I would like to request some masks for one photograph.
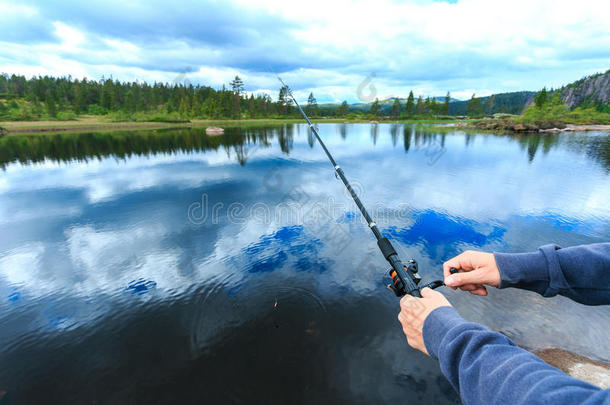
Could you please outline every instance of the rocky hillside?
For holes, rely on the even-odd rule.
[[[584,78],[564,87],[560,90],[563,101],[571,108],[577,107],[581,105],[591,103],[610,104],[610,69],[607,72],[594,75]]]

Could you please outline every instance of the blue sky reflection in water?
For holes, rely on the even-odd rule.
[[[455,403],[458,399],[442,376],[436,362],[408,348],[397,321],[398,301],[380,284],[386,266],[373,239],[318,146],[313,143],[303,124],[264,128],[229,129],[223,138],[210,138],[198,130],[120,133],[100,147],[95,134],[30,137],[32,157],[19,153],[19,141],[3,139],[0,211],[0,341],[0,387],[17,403],[50,400],[61,402],[189,402],[205,400],[221,402],[368,402],[417,400],[426,403]],[[610,240],[610,137],[600,133],[522,136],[467,134],[449,129],[440,133],[410,126],[383,124],[322,124],[319,131],[383,229],[395,242],[403,258],[417,258],[425,280],[440,278],[442,262],[465,249],[529,251],[549,242],[565,246]],[[558,346],[596,359],[610,361],[610,344],[605,327],[610,321],[610,308],[588,308],[563,298],[543,299],[531,293],[516,290],[492,291],[488,299],[443,290],[464,317],[501,331],[526,347]],[[99,156],[86,156],[87,144],[94,144]]]

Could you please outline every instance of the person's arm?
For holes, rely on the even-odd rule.
[[[442,372],[466,404],[610,404],[610,390],[604,390],[571,377],[549,365],[533,354],[518,347],[509,339],[478,324],[465,321],[451,306],[440,306],[430,312],[424,320],[422,336],[426,351],[432,356],[438,358]],[[426,299],[412,299],[420,302]],[[415,339],[411,336],[410,343]],[[428,294],[428,301],[432,294]]]
[[[610,243],[595,244],[561,248],[555,245],[542,246],[537,252],[516,254],[494,253],[495,258],[501,277],[499,288],[515,287],[534,291],[546,297],[554,296],[558,294],[566,296],[578,302],[589,305],[597,305],[610,304]]]
[[[532,253],[490,253],[467,251],[444,263],[445,283],[453,288],[459,288],[477,295],[487,295],[485,285],[502,288],[515,287],[534,291],[546,297],[561,294],[583,304],[594,305],[610,304],[610,242],[564,248],[560,248],[554,245],[547,245]],[[449,270],[452,266],[459,269],[460,273],[451,275]]]

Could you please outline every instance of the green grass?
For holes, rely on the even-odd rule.
[[[518,122],[543,126],[547,126],[551,125],[556,126],[568,124],[586,125],[589,124],[610,124],[610,114],[599,110],[595,107],[581,107],[571,110],[564,104],[558,105],[545,105],[540,108],[534,105],[525,110],[522,115],[512,119]]]
[[[139,112],[130,114],[121,111],[109,113],[103,117],[111,122],[151,122],[174,123],[187,123],[191,121],[176,112],[169,113],[160,111],[152,112]]]
[[[536,125],[542,127],[561,126],[567,124],[587,125],[594,124],[610,124],[610,111],[608,106],[597,106],[591,105],[578,107],[572,110],[565,104],[561,101],[560,94],[556,93],[554,97],[541,106],[532,105],[525,110],[521,116],[513,118],[513,121],[521,123]]]

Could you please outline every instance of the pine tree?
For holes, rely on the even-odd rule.
[[[136,110],[136,102],[133,90],[131,88],[129,91],[128,89],[125,99],[125,104],[124,109],[127,113],[131,114],[135,112]]]
[[[474,116],[482,114],[483,110],[481,100],[480,98],[476,98],[476,94],[473,94],[467,108],[467,112],[469,116]]]
[[[82,82],[76,83],[74,111],[78,114],[86,111],[87,107],[87,80],[85,77]]]
[[[290,94],[290,90],[288,86],[282,86],[279,93],[278,100],[278,110],[279,114],[288,114],[290,111],[293,103]]]
[[[376,116],[379,114],[380,106],[378,98],[376,98],[374,102],[371,105],[370,110],[370,114],[374,116]]]
[[[338,107],[337,115],[341,117],[345,117],[347,114],[349,110],[349,108],[347,102],[348,101],[343,101],[339,108]]]
[[[487,115],[491,115],[493,114],[494,100],[495,102],[494,95],[491,95],[488,99],[485,106],[485,112]]]
[[[54,95],[53,94],[50,89],[48,89],[45,94],[45,103],[47,108],[47,112],[49,116],[55,118],[57,115],[57,108]]]
[[[430,103],[430,114],[435,115],[438,113],[438,104],[436,98],[433,98]]]
[[[235,94],[239,95],[243,92],[244,88],[244,84],[240,77],[236,75],[233,81],[230,82],[230,86]]]
[[[536,95],[535,99],[535,103],[538,108],[540,108],[546,104],[547,103],[547,99],[548,97],[546,87],[542,87],[544,88]]]
[[[424,113],[427,115],[431,114],[431,101],[429,96],[425,99],[424,106]]]
[[[308,102],[307,106],[308,114],[313,115],[315,115],[317,112],[317,101],[312,92],[311,92],[308,98]]]
[[[390,114],[393,119],[398,119],[402,108],[399,100],[397,99],[399,98],[395,98],[393,104],[391,111],[391,114]]]
[[[448,115],[449,113],[449,106],[451,95],[450,97],[450,92],[447,92],[446,96],[445,97],[444,103],[442,107],[442,114],[444,115]]]
[[[417,103],[415,108],[416,112],[416,115],[420,115],[419,116],[423,115],[425,111],[425,107],[423,97],[420,95],[417,100]]]
[[[411,90],[408,96],[406,105],[405,110],[407,117],[411,117],[415,113],[415,109],[414,96],[412,91]]]
[[[232,102],[230,115],[232,119],[237,119],[241,118],[241,97],[239,93],[240,92],[235,92],[235,93],[231,95],[231,102]]]

